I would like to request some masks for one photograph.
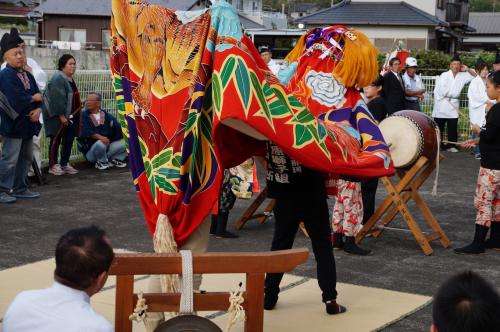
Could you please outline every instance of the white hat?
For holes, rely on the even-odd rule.
[[[405,63],[407,67],[418,67],[417,60],[418,59],[411,57],[409,57],[407,58]]]

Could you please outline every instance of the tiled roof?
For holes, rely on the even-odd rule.
[[[431,26],[446,25],[446,23],[441,21],[437,18],[419,9],[404,2],[354,2],[346,1],[331,7],[303,17],[296,19],[296,23],[314,24],[321,25],[343,24],[347,25],[351,24],[372,25],[393,25],[416,26]]]

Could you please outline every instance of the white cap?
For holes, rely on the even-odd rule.
[[[417,59],[412,57],[408,57],[405,62],[407,67],[418,67],[417,60]]]

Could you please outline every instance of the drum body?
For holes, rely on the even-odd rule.
[[[396,112],[389,117],[383,120],[379,125],[381,131],[387,144],[389,145],[392,159],[396,168],[410,168],[422,155],[432,161],[436,158],[438,146],[438,131],[437,126],[433,119],[421,112],[409,110]]]

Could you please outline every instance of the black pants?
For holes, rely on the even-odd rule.
[[[301,220],[303,222],[310,237],[315,258],[317,262],[317,277],[319,286],[322,291],[322,298],[324,302],[330,300],[335,300],[337,296],[336,287],[336,268],[331,239],[331,229],[329,217],[329,213],[326,198],[309,198],[305,201],[303,197],[300,199],[277,199],[274,209],[274,214],[276,222],[272,244],[271,251],[288,249],[292,248],[295,236]],[[283,277],[283,273],[270,273],[266,275],[265,286],[265,292],[269,295],[277,295],[279,292],[279,285]]]
[[[71,125],[65,126],[61,125],[57,132],[55,136],[50,136],[49,155],[49,166],[51,167],[54,165],[59,163],[62,166],[66,166],[68,163],[71,155],[71,151],[75,137],[76,133],[76,124],[72,123]],[[59,157],[59,149],[62,142],[62,147],[60,153],[60,160]]]
[[[447,128],[447,140],[453,142],[457,142],[458,138],[458,118],[434,118],[434,119],[438,126],[440,130],[441,134],[441,139],[443,142],[444,138],[444,133],[445,125]],[[447,144],[442,144],[442,149],[447,149],[452,147],[455,145]]]
[[[378,179],[377,178],[373,179],[370,179],[362,182],[361,185],[362,194],[363,212],[363,217],[362,224],[366,223],[374,213],[375,209],[375,200],[378,184]]]

